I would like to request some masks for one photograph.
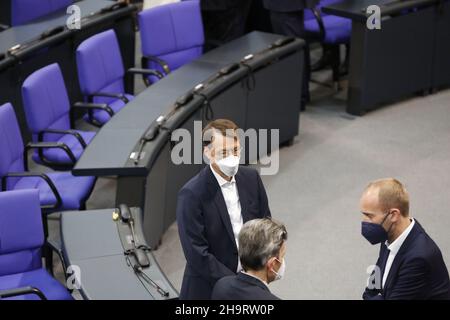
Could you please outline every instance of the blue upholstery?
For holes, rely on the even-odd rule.
[[[57,281],[50,276],[42,267],[40,249],[44,243],[44,234],[38,195],[38,190],[24,190],[18,191],[0,192],[0,290],[8,290],[26,287],[31,287],[39,289],[49,300],[71,300],[72,298],[68,291]],[[23,295],[12,298],[19,300],[34,300],[39,298],[34,295]]]
[[[11,0],[11,22],[12,26],[21,25],[38,18],[60,10],[62,11],[73,3],[73,0],[39,0],[39,4],[36,5],[37,0]]]
[[[325,29],[325,38],[323,39],[323,43],[332,45],[335,44],[345,44],[350,42],[352,23],[350,19],[348,19],[327,14],[322,12],[321,8],[326,5],[329,5],[335,3],[342,2],[342,0],[321,0],[319,4],[316,8],[320,11],[324,25]],[[310,33],[315,34],[319,34],[320,30],[319,25],[311,10],[305,10],[305,30]]]
[[[170,70],[172,71],[202,55],[204,42],[204,34],[199,1],[185,1],[183,2],[177,2],[159,6],[143,11],[139,13],[139,20],[143,57],[152,56],[161,59],[168,65]],[[143,65],[144,68],[156,69],[164,74],[164,69],[157,63],[151,61],[147,65]],[[157,77],[150,76],[151,83],[157,81]]]
[[[106,103],[116,112],[120,111],[125,105],[125,102],[117,98],[101,97],[94,96],[98,93],[120,94],[125,95],[130,101],[135,97],[125,93],[124,84],[124,78],[125,72],[121,53],[118,41],[114,30],[109,30],[95,35],[83,41],[77,49],[76,54],[78,73],[81,90],[83,94],[89,102],[100,103]],[[93,111],[93,118],[99,123],[104,125],[111,117],[103,110]]]
[[[40,249],[44,242],[43,226],[41,212],[38,199],[38,190],[24,190],[18,191],[0,192],[0,276],[24,272],[34,270],[41,267],[41,260]]]
[[[351,20],[345,18],[333,16],[326,16],[322,18],[326,32],[322,43],[329,44],[342,44],[349,43],[351,34],[352,26]],[[315,19],[311,20],[305,20],[305,28],[308,32],[315,33],[320,33],[319,25]]]
[[[80,209],[87,198],[94,182],[94,177],[75,177],[69,172],[56,172],[54,173],[47,173],[47,175],[54,184],[62,198],[64,210],[76,210]],[[55,197],[48,185],[44,180],[36,177],[28,177],[15,180],[14,190],[29,189],[38,189],[41,205],[50,205],[55,203],[56,201]]]
[[[32,271],[0,277],[0,290],[4,290],[13,288],[17,288],[30,286],[39,289],[45,296],[49,300],[73,300],[73,299],[69,292],[58,281],[51,277],[45,269],[41,268]],[[22,295],[14,298],[10,298],[10,300],[40,300],[36,295]]]
[[[0,179],[9,173],[24,173],[23,142],[18,125],[16,116],[12,107],[9,103],[0,107],[0,151]],[[62,203],[59,210],[77,210],[83,207],[92,190],[95,181],[95,177],[75,177],[69,172],[56,172],[47,174],[47,175],[54,184],[61,197]],[[7,181],[6,190],[33,189],[38,189],[41,205],[56,204],[55,198],[46,182],[40,178],[34,177],[20,177],[16,178],[9,178]]]
[[[48,129],[71,130],[70,113],[70,104],[69,99],[61,70],[58,64],[55,63],[36,71],[27,78],[22,87],[22,93],[24,108],[28,126],[31,131],[34,142],[39,142],[38,134],[43,131]],[[83,147],[77,139],[72,134],[55,134],[45,133],[43,137],[42,141],[49,142],[57,142],[66,144],[73,153],[77,161],[83,152]],[[71,164],[71,160],[64,150],[51,148],[43,150],[43,155],[48,161],[57,165]],[[77,131],[83,138],[88,145],[95,135],[95,132],[89,132]],[[42,162],[36,151],[33,155],[33,160],[41,164]]]

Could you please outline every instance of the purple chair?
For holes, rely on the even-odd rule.
[[[73,0],[39,0],[39,4],[37,6],[36,0],[11,0],[11,25],[14,26],[21,25],[41,17],[57,11],[65,11],[65,9],[73,3]]]
[[[70,129],[72,125],[71,118],[71,109],[66,87],[60,67],[55,63],[38,70],[29,76],[25,81],[22,87],[22,94],[24,107],[28,126],[31,131],[34,142],[51,142],[55,144],[59,144],[62,148],[45,148],[35,151],[33,155],[33,160],[38,163],[46,165],[55,169],[67,169],[72,167],[80,157],[84,150],[93,138],[96,132],[79,131]]]
[[[145,68],[155,69],[166,75],[170,72],[191,61],[202,55],[204,42],[204,34],[199,1],[182,1],[159,6],[140,12],[138,16],[139,21],[142,49],[142,67]],[[158,80],[156,77],[150,77],[149,81],[154,82]]]
[[[41,252],[44,245],[44,234],[39,203],[39,191],[31,189],[27,190],[0,192],[0,299],[5,298],[21,300],[36,300],[40,299],[59,300],[72,300],[70,293],[42,267],[42,257]]]
[[[124,80],[125,72],[121,53],[116,35],[113,30],[109,30],[95,35],[82,42],[76,51],[76,56],[78,72],[81,90],[88,102],[107,104],[110,109],[115,113],[121,110],[134,96],[125,92],[124,85]],[[100,126],[107,122],[113,116],[109,113],[101,110],[97,110],[87,115],[86,120],[96,125]],[[132,68],[126,71],[132,74],[139,74],[147,76],[151,75],[162,77],[160,73],[154,70]],[[147,86],[150,83],[146,82]]]
[[[30,149],[53,148],[54,143],[31,143],[24,147],[22,138],[15,113],[10,103],[0,106],[0,167],[1,191],[28,189],[35,189],[39,190],[39,197],[42,209],[48,213],[59,210],[77,210],[85,208],[85,203],[89,196],[93,188],[95,181],[95,177],[75,177],[69,172],[36,173],[28,172],[27,158],[25,156]],[[54,146],[59,148],[59,145]]]
[[[323,13],[321,9],[323,6],[335,3],[342,2],[342,0],[321,0],[318,6],[313,9],[305,10],[305,29],[312,37],[323,44],[324,52],[329,53],[331,57],[331,63],[333,71],[333,80],[337,86],[339,79],[340,53],[340,45],[343,44],[348,46],[350,42],[352,27],[352,20]]]

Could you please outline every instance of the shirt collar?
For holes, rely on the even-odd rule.
[[[210,163],[210,168],[218,183],[220,187],[223,187],[229,184],[234,183],[236,182],[235,177],[234,175],[231,180],[232,181],[228,181],[218,174],[213,168],[211,164]]]
[[[389,244],[387,240],[386,243],[385,243],[388,249],[391,253],[395,255],[400,249],[402,245],[411,231],[414,226],[415,222],[416,221],[412,218],[411,217],[411,222],[410,224],[397,239],[390,244]]]

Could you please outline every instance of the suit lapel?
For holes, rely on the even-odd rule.
[[[394,276],[396,276],[402,260],[402,256],[406,253],[410,245],[414,240],[417,235],[423,230],[417,220],[415,220],[415,224],[411,231],[405,240],[393,261],[388,275],[386,281],[384,288],[384,292],[386,292],[390,287],[393,280]]]
[[[221,189],[209,166],[205,167],[205,173],[207,176],[208,185],[208,189],[213,199],[215,205],[227,232],[234,245],[236,246],[236,244],[232,227],[230,218]]]

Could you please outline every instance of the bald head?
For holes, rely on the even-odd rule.
[[[362,200],[371,205],[376,206],[382,211],[385,212],[394,208],[399,210],[402,216],[407,217],[409,216],[409,195],[406,189],[401,182],[393,178],[385,178],[387,179],[382,179],[371,182],[366,188],[363,194]]]

